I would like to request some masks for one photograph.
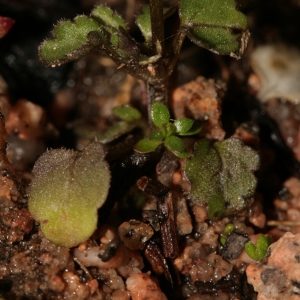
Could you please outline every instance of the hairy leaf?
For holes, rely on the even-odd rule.
[[[170,119],[170,115],[168,110],[166,106],[163,104],[159,102],[157,102],[153,104],[151,108],[151,118],[153,122],[156,126],[160,128],[167,124],[168,123]]]
[[[194,154],[187,162],[185,168],[185,173],[191,184],[190,196],[193,201],[200,204],[208,204],[208,214],[211,220],[215,220],[219,219],[223,216],[242,209],[246,206],[248,200],[253,196],[256,186],[256,179],[253,173],[259,167],[259,157],[257,153],[249,147],[244,146],[240,139],[231,138],[221,142],[212,142],[208,140],[201,140],[195,145]]]
[[[113,31],[118,31],[120,27],[124,27],[122,28],[127,29],[127,27],[125,21],[108,7],[106,6],[101,5],[95,8],[94,8],[91,14],[91,17],[99,23],[99,25],[106,26],[111,28],[115,30]]]
[[[108,192],[110,184],[110,173],[108,165],[104,160],[104,154],[103,146],[98,142],[90,144],[82,152],[62,149],[46,151],[37,161],[33,169],[34,177],[30,187],[29,210],[33,217],[40,222],[41,229],[46,238],[56,244],[68,247],[73,247],[87,240],[93,233],[97,225],[97,210],[105,202]]]
[[[99,29],[99,24],[94,20],[86,16],[77,16],[74,20],[74,22],[68,21],[60,21],[55,27],[53,31],[53,39],[46,40],[39,46],[39,55],[42,62],[46,65],[54,66],[74,60],[88,53],[98,45],[102,43],[105,38],[104,32]]]
[[[137,109],[133,107],[128,105],[124,105],[124,106],[115,107],[113,110],[113,114],[123,120],[129,122],[131,122],[139,120],[141,118],[141,114]]]
[[[141,140],[134,146],[134,150],[138,152],[145,153],[152,152],[156,150],[156,148],[163,142],[160,140],[151,140],[147,138],[145,138]]]
[[[136,23],[141,31],[145,39],[146,43],[151,43],[152,36],[151,25],[150,6],[151,5],[144,5],[142,9],[142,13],[136,17]]]
[[[236,4],[234,0],[180,0],[180,14],[182,30],[186,31],[187,35],[193,42],[202,47],[206,48],[215,53],[222,54],[227,54],[232,56],[238,58],[242,55],[246,46],[248,40],[249,34],[247,30],[247,19],[244,14],[236,10]]]

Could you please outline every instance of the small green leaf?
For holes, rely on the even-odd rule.
[[[220,239],[221,246],[222,244],[224,246],[226,244],[227,238],[223,236],[221,236]]]
[[[156,129],[155,129],[151,131],[149,137],[152,140],[158,140],[162,141],[164,138],[164,136],[162,132],[160,131],[162,130]]]
[[[132,130],[136,127],[136,124],[124,121],[120,121],[113,124],[113,125],[109,127],[107,131],[97,136],[98,141],[105,144],[110,142],[131,131]]]
[[[174,123],[176,130],[176,132],[184,134],[184,133],[188,132],[191,128],[193,126],[194,122],[192,119],[186,118],[183,118],[176,120]]]
[[[261,260],[265,257],[267,250],[268,249],[263,249],[256,246],[256,260]]]
[[[224,230],[224,234],[228,234],[232,232],[234,229],[234,225],[232,223],[228,223],[225,227]]]
[[[145,42],[149,44],[151,43],[152,36],[151,25],[150,6],[151,5],[144,5],[142,8],[142,13],[136,17],[136,23],[141,31],[145,39]]]
[[[123,120],[129,122],[131,122],[139,120],[141,118],[141,114],[137,109],[133,107],[128,105],[124,105],[124,106],[115,107],[113,110],[113,114]]]
[[[125,21],[108,7],[106,6],[100,5],[92,10],[91,17],[98,22],[99,25],[110,27],[114,29],[114,31],[118,31],[120,27],[124,27],[122,28],[127,29],[127,27]]]
[[[178,137],[174,136],[170,136],[165,139],[165,146],[169,149],[171,149],[175,151],[182,152],[186,149],[184,144],[182,140]]]
[[[156,148],[163,142],[160,140],[151,140],[147,138],[141,140],[134,146],[134,150],[138,152],[145,153],[152,152],[156,150]]]
[[[202,128],[197,122],[194,122],[191,128],[186,132],[182,134],[180,133],[177,135],[181,135],[188,136],[196,134],[200,132]]]
[[[209,0],[180,0],[180,8],[179,12],[181,20],[181,25],[186,32],[187,30],[187,36],[196,44],[202,47],[206,48],[215,53],[222,54],[228,54],[239,59],[246,46],[249,35],[247,28],[247,19],[244,14],[236,10],[236,4],[234,0],[217,0],[213,1]]]
[[[163,104],[159,102],[157,102],[153,104],[151,108],[151,118],[153,122],[156,126],[160,128],[167,124],[168,123],[170,119],[170,115],[168,110],[166,106]]]
[[[256,186],[256,179],[253,173],[259,167],[259,157],[257,153],[249,147],[243,145],[240,139],[231,138],[221,142],[212,142],[208,140],[201,140],[195,145],[194,154],[187,162],[185,166],[185,173],[187,178],[191,184],[190,196],[193,201],[200,204],[208,203],[208,215],[211,220],[217,220],[223,216],[243,209],[247,205],[247,200],[253,197]]]
[[[262,249],[266,251],[264,252],[266,252],[270,244],[269,241],[271,241],[264,236],[265,235],[260,234],[257,240],[256,247]]]
[[[97,211],[105,202],[108,192],[110,184],[110,173],[108,164],[104,160],[105,153],[101,143],[96,142],[87,146],[82,152],[63,149],[51,150],[43,154],[37,161],[33,169],[34,178],[31,183],[28,203],[30,212],[35,220],[40,222],[41,229],[46,238],[56,244],[68,247],[73,247],[87,240],[93,233],[97,226]]]
[[[136,23],[140,30],[141,30],[142,34],[145,39],[145,41],[147,44],[151,44],[152,35],[151,24],[150,5],[146,4],[147,5],[143,5],[142,9],[142,13],[138,15],[136,19]],[[163,11],[165,16],[172,12],[176,11],[176,9],[164,8],[164,10]]]
[[[256,246],[251,242],[247,242],[244,247],[245,247],[245,250],[249,257],[255,260],[258,260],[256,250]]]
[[[185,146],[183,142],[179,137],[174,136],[170,136],[165,139],[164,144],[166,148],[177,156],[181,158],[187,158],[188,154],[186,150]]]
[[[104,33],[99,28],[99,24],[90,18],[85,16],[77,16],[74,20],[74,22],[68,21],[60,21],[55,27],[53,33],[54,39],[45,40],[39,47],[39,55],[41,60],[45,65],[49,66],[49,65],[53,66],[68,62],[77,59],[82,56],[83,56],[92,50],[104,40]]]

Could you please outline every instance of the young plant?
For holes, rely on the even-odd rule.
[[[182,118],[170,123],[170,115],[168,110],[166,106],[161,103],[157,102],[152,105],[151,110],[151,119],[154,125],[155,125],[155,129],[152,129],[150,133],[149,138],[145,138],[141,140],[136,144],[134,148],[137,152],[146,153],[150,152],[155,151],[158,146],[162,144],[171,152],[178,157],[183,158],[187,158],[188,154],[185,146],[181,138],[176,135],[182,136],[186,136],[193,135],[199,132],[201,128],[199,124],[188,118]]]
[[[261,236],[260,234],[255,245],[251,242],[247,242],[245,245],[245,250],[249,257],[255,260],[262,260],[265,256],[267,252],[268,248],[272,242],[272,240],[270,236],[265,236],[261,234]]]
[[[240,12],[236,11],[236,4],[234,0],[180,0],[174,7],[163,7],[163,0],[149,0],[150,5],[144,5],[141,14],[137,17],[136,22],[144,38],[144,42],[140,43],[130,36],[126,22],[106,6],[99,6],[93,9],[90,16],[77,16],[73,22],[68,20],[60,21],[53,30],[53,39],[45,40],[39,48],[39,55],[41,60],[45,65],[53,67],[79,58],[92,51],[97,51],[112,58],[119,67],[123,67],[132,75],[147,82],[149,95],[149,109],[154,102],[167,103],[168,87],[168,79],[176,64],[184,38],[187,36],[196,44],[218,54],[226,54],[239,59],[246,46],[249,35],[247,28],[247,18]],[[168,24],[168,18],[171,14],[179,20]],[[164,32],[171,32],[167,37]]]
[[[229,223],[225,226],[224,231],[220,236],[220,240],[219,238],[221,245],[223,245],[224,246],[228,237],[229,234],[233,232],[234,228],[234,225],[231,223]]]

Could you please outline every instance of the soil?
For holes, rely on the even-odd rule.
[[[114,300],[171,299],[300,299],[298,276],[300,218],[300,141],[299,124],[300,120],[299,83],[300,55],[299,24],[300,3],[296,0],[264,0],[238,1],[238,7],[248,16],[251,39],[241,60],[216,55],[185,41],[178,64],[171,79],[170,106],[174,118],[189,117],[195,119],[203,126],[197,137],[183,139],[191,155],[195,139],[204,138],[221,141],[232,136],[238,138],[260,154],[260,168],[255,174],[258,180],[255,195],[245,210],[215,222],[208,219],[206,208],[190,201],[188,194],[190,187],[183,170],[184,161],[163,150],[147,155],[138,155],[131,147],[146,134],[146,130],[138,128],[105,145],[112,175],[111,186],[107,202],[98,211],[99,218],[97,230],[89,240],[72,249],[53,244],[44,237],[37,222],[30,215],[27,204],[33,166],[38,157],[49,148],[65,148],[81,150],[117,121],[112,112],[112,107],[129,104],[140,110],[145,121],[147,117],[147,89],[145,83],[133,78],[117,67],[109,58],[92,53],[74,62],[55,68],[46,68],[38,61],[37,48],[41,41],[49,35],[53,24],[63,18],[72,18],[77,14],[88,13],[96,5],[106,3],[121,14],[132,28],[132,33],[138,40],[141,36],[134,25],[134,18],[144,0],[55,0],[51,1],[25,0],[0,0],[0,15],[16,20],[11,29],[0,41],[0,105],[2,113],[0,128],[0,299],[110,299]],[[257,263],[245,253],[244,246],[250,239],[254,244],[260,234],[270,234],[274,242],[263,261]],[[295,260],[288,264],[276,261],[276,255],[286,256],[285,252]],[[233,224],[233,231],[229,236],[223,233],[227,224]],[[263,53],[258,59],[253,53]],[[220,242],[226,237],[225,245]]]

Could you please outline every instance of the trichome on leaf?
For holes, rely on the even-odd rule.
[[[217,220],[225,216],[244,209],[248,201],[254,194],[257,181],[253,173],[259,166],[259,157],[257,153],[248,146],[244,146],[241,140],[234,138],[230,138],[221,142],[212,142],[208,140],[201,140],[195,144],[194,154],[187,162],[185,168],[185,173],[187,178],[191,184],[190,197],[192,201],[202,205],[207,204],[208,215],[211,220]]]
[[[29,210],[35,220],[40,222],[41,229],[45,237],[56,244],[68,247],[73,247],[87,240],[93,233],[97,225],[97,209],[103,205],[107,197],[110,184],[110,172],[109,167],[104,159],[105,153],[103,147],[98,141],[91,144],[81,151],[77,151],[62,149],[50,150],[43,154],[37,161],[33,170],[34,178],[30,184]]]

